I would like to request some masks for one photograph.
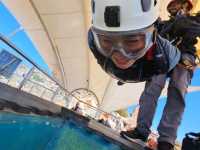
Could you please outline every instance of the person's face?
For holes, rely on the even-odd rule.
[[[125,56],[120,52],[118,51],[114,51],[111,58],[114,63],[118,68],[122,69],[126,69],[130,67],[134,64],[135,60],[131,59],[130,59]],[[131,41],[133,40],[127,41],[126,45],[127,43],[127,47],[129,47],[131,51],[136,52],[137,52],[142,49],[144,49],[145,45],[145,39],[143,38],[136,40]]]
[[[135,61],[133,59],[127,58],[125,54],[122,52],[124,51],[127,55],[135,54],[139,52],[141,50],[145,48],[145,35],[139,34],[140,35],[129,36],[121,38],[117,37],[113,37],[101,36],[99,38],[100,43],[103,49],[107,51],[107,53],[110,53],[111,57],[112,60],[117,67],[121,69],[126,69],[133,65],[133,64]],[[124,50],[122,51],[119,49],[123,49]]]
[[[183,4],[182,8],[185,14],[189,14],[190,12],[189,7],[189,3],[187,2]]]
[[[170,5],[168,9],[169,13],[173,16],[175,16],[178,12],[179,11],[182,9],[182,4],[179,2],[176,1],[174,2]]]
[[[94,40],[95,40],[97,46],[97,50],[103,55],[106,57],[111,59],[118,68],[122,69],[126,69],[130,67],[134,62],[140,58],[145,55],[147,49],[151,44],[154,30],[154,26],[153,25],[147,28],[134,31],[120,32],[106,32],[100,31],[94,28],[93,29]]]

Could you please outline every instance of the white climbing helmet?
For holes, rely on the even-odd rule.
[[[116,32],[127,31],[139,30],[150,26],[156,21],[159,16],[159,4],[158,0],[92,0],[92,27],[104,31]]]

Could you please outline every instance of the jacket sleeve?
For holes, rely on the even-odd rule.
[[[191,16],[187,17],[182,17],[176,20],[174,27],[175,25],[175,31],[177,31],[177,33],[184,34],[188,33],[188,35],[192,38],[200,37],[200,16]]]
[[[167,40],[158,35],[157,40],[158,48],[164,52],[166,57],[167,57],[169,65],[169,71],[171,71],[179,62],[181,55],[181,54],[178,48],[174,46]]]

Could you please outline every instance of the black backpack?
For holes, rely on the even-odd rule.
[[[182,150],[200,150],[200,133],[191,133],[193,132],[189,133],[186,134],[184,140],[183,138],[182,146]]]

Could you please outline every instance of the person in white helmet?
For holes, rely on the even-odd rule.
[[[166,73],[173,69],[180,60],[180,51],[169,42],[157,34],[155,29],[154,24],[158,18],[159,14],[159,6],[157,0],[128,0],[124,1],[120,0],[92,0],[92,25],[88,33],[89,46],[92,52],[103,70],[112,76],[120,81],[120,83],[133,82],[140,82],[149,80],[154,75]]]
[[[193,74],[194,69],[196,66],[195,62],[196,56],[196,50],[195,45],[197,42],[196,38],[200,36],[200,24],[196,21],[191,21],[189,17],[189,12],[192,8],[192,4],[190,0],[172,0],[168,5],[167,9],[170,14],[170,20],[162,22],[162,28],[158,31],[161,35],[169,40],[180,49],[182,57],[179,64],[168,74],[163,74],[156,76],[152,77],[150,81],[146,82],[145,88],[140,98],[140,107],[138,116],[137,121],[137,127],[133,130],[126,132],[122,132],[121,135],[125,138],[130,140],[133,139],[138,138],[146,140],[151,131],[150,130],[155,112],[157,104],[158,99],[164,86],[169,75],[170,79],[168,90],[167,102],[164,109],[161,120],[158,127],[158,131],[160,136],[158,139],[158,149],[165,150],[172,150],[174,146],[177,135],[177,130],[180,125],[185,106],[185,96],[187,92],[187,88],[191,81]]]
[[[121,82],[118,83],[149,81],[154,75],[165,74],[171,71],[179,62],[181,55],[179,49],[174,46],[167,40],[163,38],[157,34],[156,29],[154,25],[157,20],[159,16],[159,5],[157,0],[92,0],[92,25],[88,33],[88,38],[89,46],[97,61],[104,71]],[[135,138],[140,138],[141,140],[146,141],[147,137],[144,135],[140,134]],[[150,107],[145,109],[151,109]]]

